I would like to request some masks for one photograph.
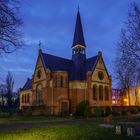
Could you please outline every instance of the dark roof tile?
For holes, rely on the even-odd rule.
[[[98,58],[98,55],[87,59],[86,62],[86,71],[92,71],[95,65]]]
[[[55,56],[48,54],[42,53],[42,58],[45,68],[48,68],[52,71],[67,71],[69,74],[72,66],[72,60],[67,59],[56,56]]]
[[[22,89],[23,90],[28,90],[32,89],[32,79],[30,79],[28,78],[25,84]]]

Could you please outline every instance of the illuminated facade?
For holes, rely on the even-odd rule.
[[[73,43],[71,47],[72,51],[72,59],[67,59],[60,57],[44,53],[41,49],[39,49],[38,56],[34,73],[31,79],[28,79],[24,86],[20,92],[20,109],[31,107],[32,111],[32,114],[38,114],[55,115],[62,114],[75,113],[77,105],[83,101],[87,100],[91,108],[96,106],[100,106],[104,107],[107,106],[111,106],[111,88],[112,82],[102,57],[102,53],[100,52],[95,56],[88,58],[86,56],[86,45],[84,39],[83,30],[80,16],[80,12],[78,10],[75,29]]]
[[[130,105],[133,106],[140,106],[140,86],[136,86],[138,87],[131,87],[129,88],[130,98],[129,98],[128,94],[128,90],[126,93],[124,97],[123,98],[124,104],[127,106],[129,106],[129,99],[130,101]]]
[[[112,89],[112,106],[122,106],[123,104],[122,91],[123,90],[117,89]]]

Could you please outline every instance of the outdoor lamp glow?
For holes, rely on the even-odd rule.
[[[125,97],[124,101],[126,102],[127,100]]]

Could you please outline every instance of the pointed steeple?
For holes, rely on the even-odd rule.
[[[77,46],[75,45],[80,45],[86,47],[84,39],[83,30],[81,20],[79,9],[79,6],[78,8],[77,17],[76,21],[75,30],[73,41],[73,43],[72,47]]]

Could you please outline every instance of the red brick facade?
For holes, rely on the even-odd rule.
[[[86,45],[84,39],[83,31],[81,21],[80,13],[78,10],[76,23],[72,48],[72,58],[71,60],[43,53],[41,49],[39,50],[38,57],[34,73],[32,77],[32,80],[28,80],[24,86],[20,93],[20,109],[31,108],[31,114],[39,114],[54,115],[74,113],[78,104],[85,100],[89,101],[90,108],[97,106],[111,106],[111,87],[112,83],[111,78],[107,70],[102,57],[102,53],[100,52],[95,56],[90,58],[86,58]],[[29,95],[29,102],[24,102],[25,95]]]
[[[54,115],[73,113],[75,113],[76,109],[76,106],[81,102],[85,100],[88,100],[91,108],[97,106],[111,106],[111,79],[112,78],[108,77],[107,72],[105,68],[104,63],[98,63],[99,60],[103,61],[101,56],[99,54],[98,62],[97,60],[96,66],[93,71],[87,73],[87,80],[85,81],[68,81],[68,73],[64,71],[58,71],[52,72],[48,69],[45,69],[43,65],[42,61],[40,58],[40,51],[39,54],[34,74],[32,80],[32,89],[30,90],[24,90],[20,92],[20,107],[21,109],[30,107],[34,109],[32,109],[32,114],[39,114]],[[104,79],[102,80],[101,81],[98,77],[98,71],[102,71],[104,74]],[[105,87],[109,88],[108,89],[107,94],[108,94],[108,98],[106,101],[105,96]],[[28,96],[29,97],[28,102],[25,103],[25,96]],[[101,100],[99,97],[100,93],[100,87],[102,86],[101,90],[102,90]],[[41,75],[38,79],[38,70],[42,71],[41,72]],[[95,84],[96,86],[96,91],[93,91],[93,88]],[[94,94],[96,94],[97,99],[96,97],[94,100]]]

